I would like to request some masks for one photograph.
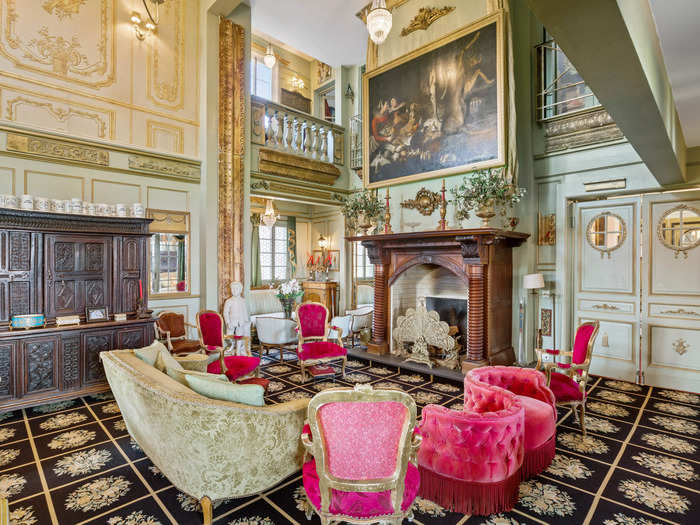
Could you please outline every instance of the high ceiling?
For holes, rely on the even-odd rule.
[[[253,29],[272,36],[289,45],[332,66],[363,64],[365,60],[368,35],[364,24],[354,15],[367,4],[367,0],[251,0],[252,18]]]
[[[698,23],[700,19],[700,0],[649,0],[656,24],[665,63],[687,147],[700,146],[700,37],[698,33]]]

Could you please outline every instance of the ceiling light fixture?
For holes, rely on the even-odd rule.
[[[391,12],[387,9],[385,0],[373,0],[372,6],[369,11],[366,18],[367,22],[367,27],[371,40],[378,45],[385,41],[392,27],[392,17]]]
[[[264,213],[261,218],[261,223],[268,227],[272,227],[280,217],[274,207],[272,200],[268,199],[266,202],[266,208]]]
[[[268,43],[267,49],[263,59],[264,64],[270,69],[271,69],[275,66],[277,59],[272,47],[272,43]]]

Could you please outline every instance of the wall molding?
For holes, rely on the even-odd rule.
[[[199,166],[188,165],[181,162],[144,155],[131,155],[128,160],[129,165],[129,169],[148,173],[190,182],[199,182],[201,170]]]
[[[7,151],[13,151],[23,153],[32,156],[54,159],[60,159],[92,165],[103,166],[108,166],[110,161],[109,152],[101,148],[72,143],[48,138],[34,137],[12,133],[8,133],[6,147]]]
[[[549,153],[623,139],[624,135],[604,108],[597,108],[592,110],[544,122],[543,127],[544,133],[545,153]]]

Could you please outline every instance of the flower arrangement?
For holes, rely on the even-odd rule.
[[[299,283],[295,278],[289,281],[283,282],[277,290],[276,296],[280,301],[284,309],[286,319],[291,319],[291,315],[292,309],[295,303],[303,297],[303,291]]]
[[[501,214],[505,216],[507,208],[513,208],[522,198],[525,193],[525,188],[520,188],[507,181],[503,174],[505,167],[476,170],[469,178],[465,176],[461,184],[450,189],[454,199],[450,202],[457,207],[457,219],[469,219],[472,211],[482,219],[482,226],[488,226],[489,219],[495,215],[495,206],[502,206]]]
[[[374,190],[365,189],[354,194],[347,199],[343,207],[342,212],[346,218],[354,227],[358,227],[365,231],[370,227],[372,222],[378,222],[383,216],[385,212],[385,205]]]

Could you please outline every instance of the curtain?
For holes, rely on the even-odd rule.
[[[297,271],[297,248],[296,225],[296,217],[292,216],[288,216],[287,219],[288,245],[288,257],[289,279],[294,279]]]
[[[260,262],[260,243],[259,230],[261,215],[257,213],[253,213],[251,216],[252,229],[251,242],[251,287],[253,288],[262,286],[262,282]]]
[[[186,276],[185,249],[185,235],[174,235],[177,240],[177,279],[178,283],[184,283]]]

